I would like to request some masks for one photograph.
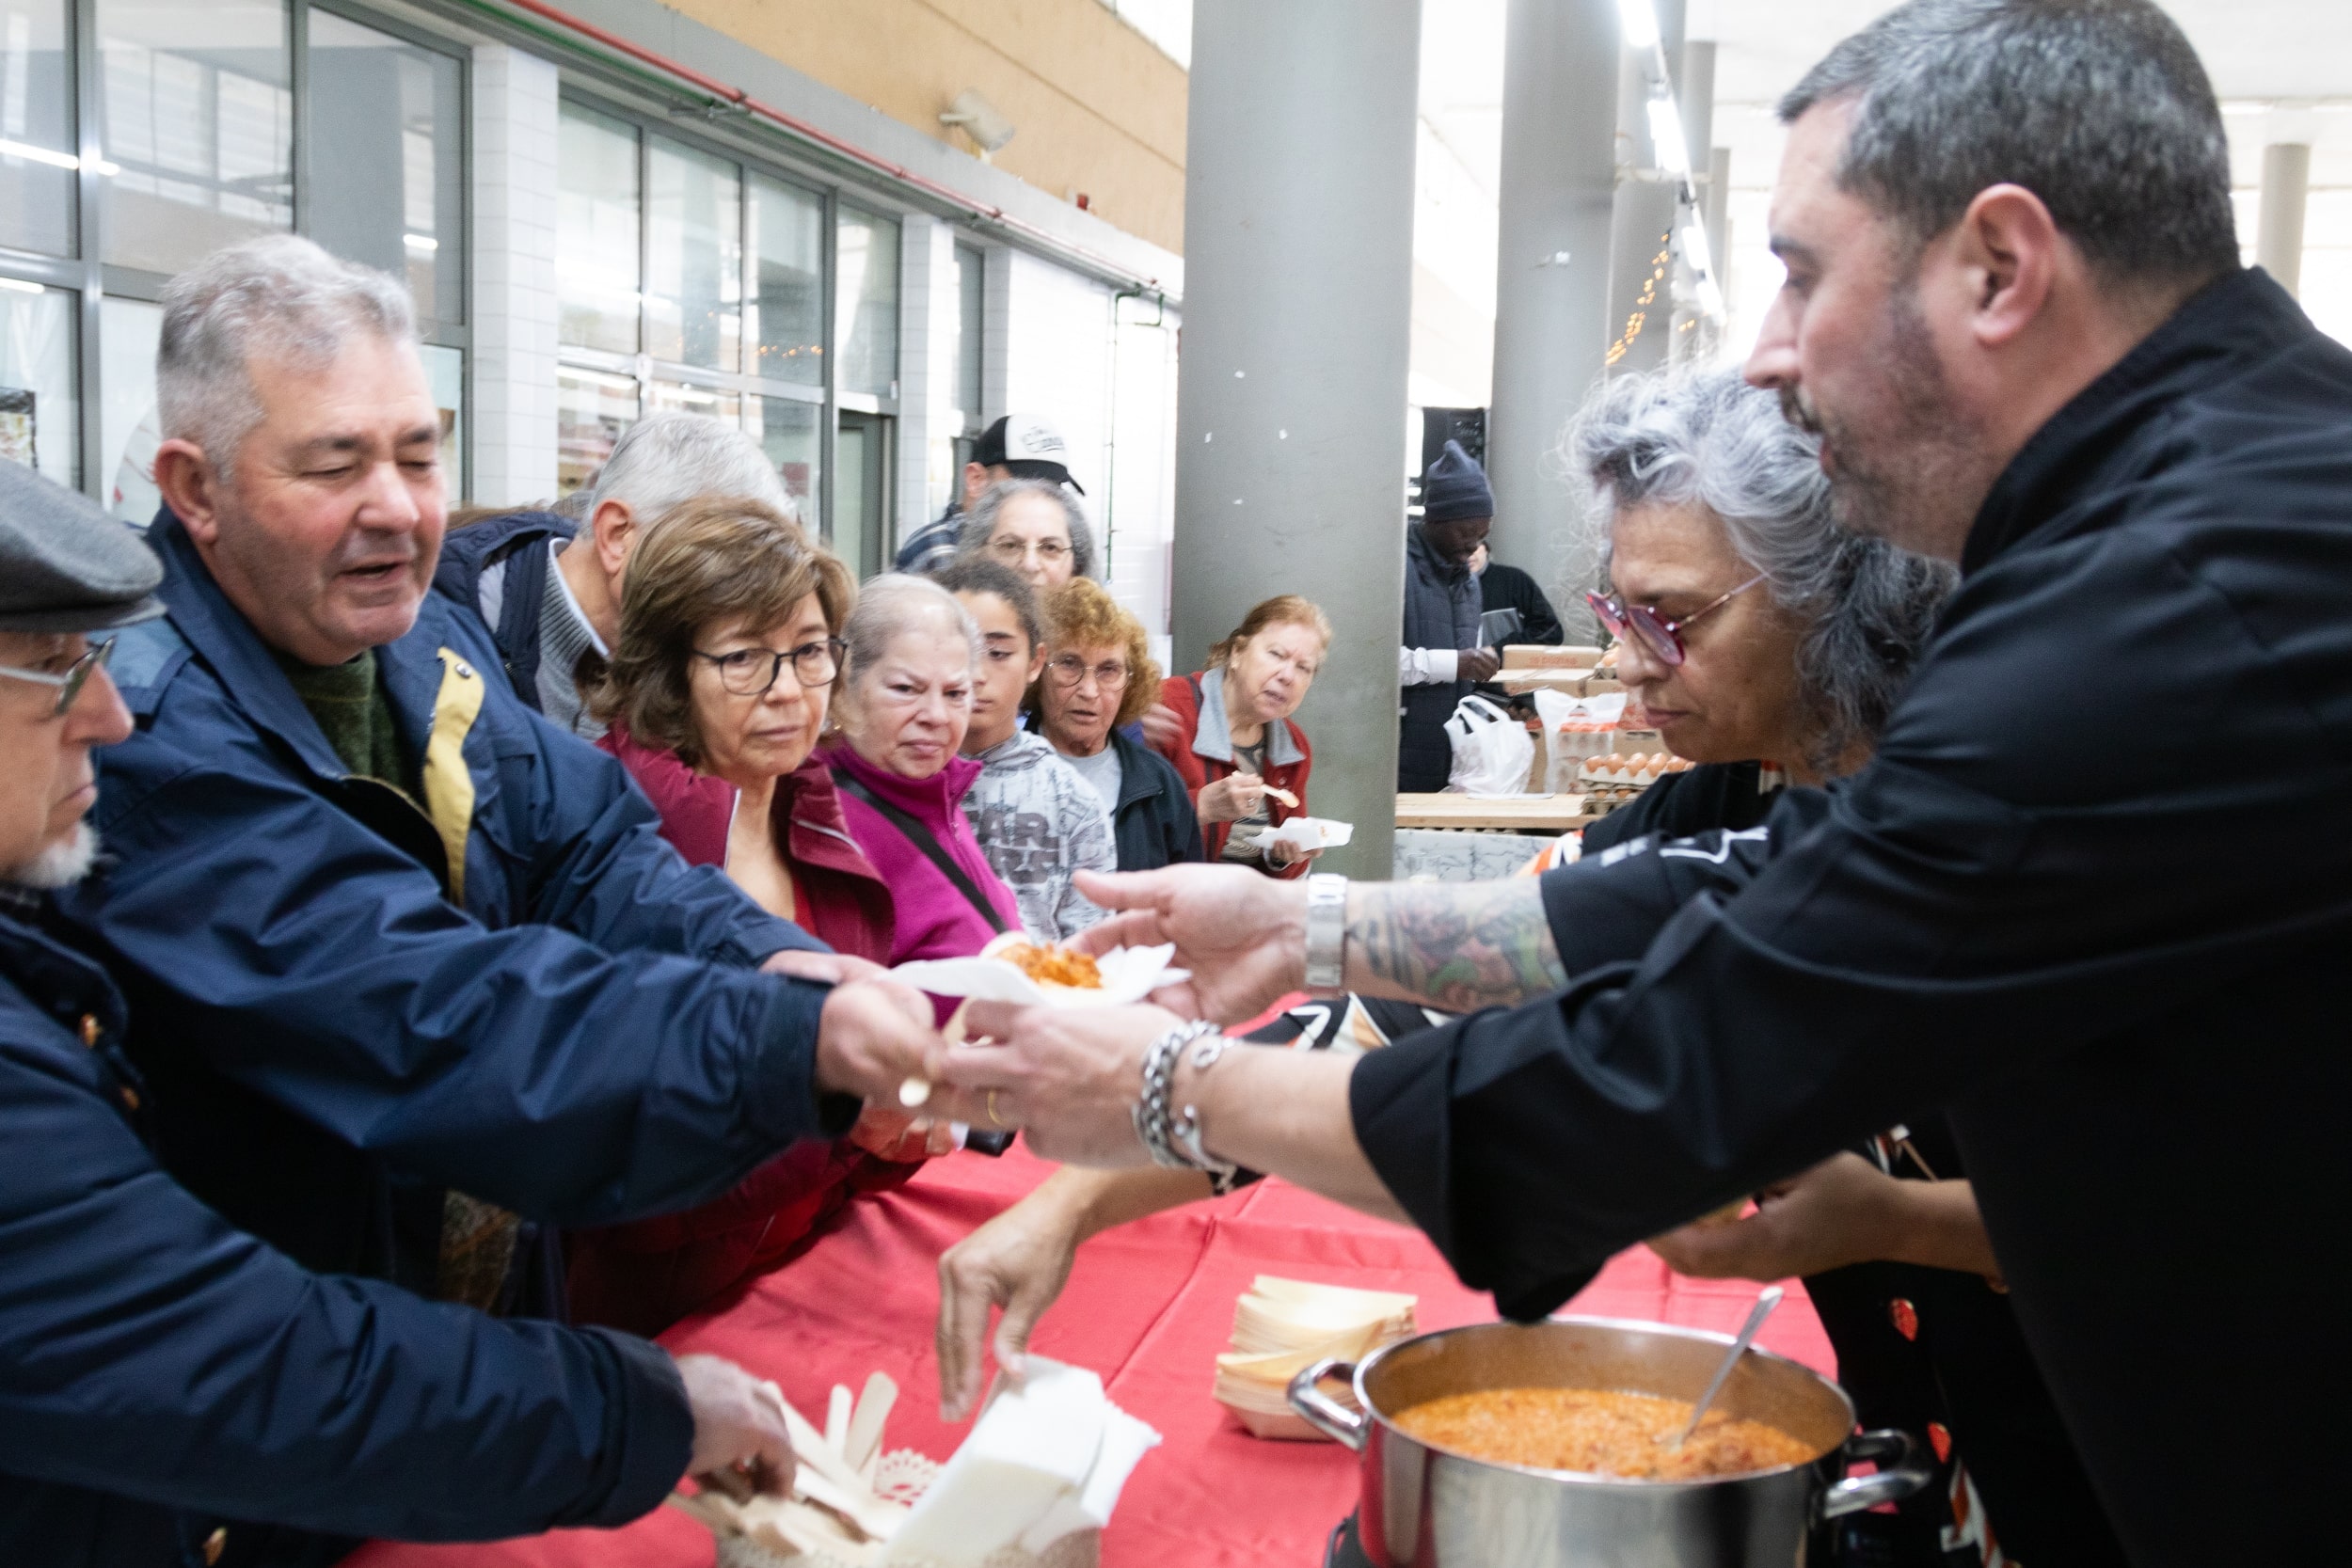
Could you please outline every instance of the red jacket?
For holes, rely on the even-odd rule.
[[[1233,772],[1232,748],[1221,697],[1222,670],[1165,679],[1160,701],[1181,716],[1185,743],[1161,753],[1178,769],[1196,806],[1204,786]],[[1278,826],[1293,816],[1308,815],[1307,782],[1311,767],[1311,751],[1304,732],[1295,721],[1286,719],[1267,738],[1267,763],[1262,777],[1268,785],[1288,790],[1299,800],[1295,810],[1275,798],[1267,800],[1270,822]],[[1202,825],[1207,860],[1213,864],[1220,859],[1232,826],[1230,821]],[[1311,863],[1304,858],[1270,874],[1286,879],[1304,875]]]
[[[902,1183],[920,1163],[883,1160],[846,1139],[803,1141],[766,1163],[723,1196],[686,1212],[570,1233],[568,1284],[574,1319],[651,1336],[743,1283],[791,1259],[821,1227],[859,1194],[885,1190]],[[887,964],[893,961],[894,922],[891,894],[848,833],[838,793],[824,763],[814,754],[800,769],[779,781],[774,806],[799,903],[798,923],[836,950]],[[598,744],[620,759],[661,816],[660,832],[690,863],[723,865],[738,792],[723,780],[696,773],[671,752],[640,746],[617,729]]]

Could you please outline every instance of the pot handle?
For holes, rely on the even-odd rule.
[[[1842,1453],[1847,1460],[1865,1459],[1878,1462],[1881,1467],[1873,1475],[1843,1479],[1825,1489],[1816,1500],[1814,1511],[1817,1521],[1830,1520],[1912,1497],[1931,1483],[1935,1469],[1908,1433],[1897,1429],[1883,1429],[1856,1433],[1843,1445]]]
[[[1327,1377],[1353,1378],[1356,1363],[1337,1357],[1326,1357],[1305,1368],[1292,1378],[1287,1390],[1287,1400],[1295,1412],[1323,1433],[1355,1451],[1362,1451],[1368,1419],[1363,1414],[1345,1408],[1322,1392],[1319,1386]]]

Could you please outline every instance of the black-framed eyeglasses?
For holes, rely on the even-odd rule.
[[[1062,655],[1048,660],[1047,670],[1058,688],[1074,689],[1083,684],[1089,674],[1092,674],[1101,689],[1107,691],[1122,689],[1129,678],[1129,669],[1123,661],[1109,661],[1090,666],[1074,655]]]
[[[108,638],[90,646],[59,674],[0,665],[0,676],[7,676],[58,689],[58,696],[50,717],[60,717],[70,709],[93,673],[109,661],[116,639]]]
[[[1766,578],[1759,573],[1688,615],[1676,620],[1666,620],[1647,606],[1626,606],[1616,596],[1603,596],[1596,591],[1586,593],[1588,606],[1612,636],[1622,641],[1631,633],[1654,657],[1670,666],[1679,666],[1687,658],[1687,650],[1680,635],[1682,630]]]
[[[771,690],[787,661],[792,665],[798,684],[803,688],[818,688],[831,684],[838,675],[847,644],[841,639],[828,638],[781,652],[764,647],[745,648],[720,655],[693,649],[694,657],[716,665],[722,686],[733,695],[760,696]]]

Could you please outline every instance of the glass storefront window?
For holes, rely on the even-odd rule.
[[[738,392],[676,383],[656,381],[650,388],[648,412],[679,411],[717,418],[732,425],[739,426],[741,420],[742,395]]]
[[[558,495],[567,495],[594,479],[621,434],[639,418],[638,384],[635,378],[568,367],[558,373]]]
[[[742,286],[741,183],[736,165],[655,137],[649,144],[647,157],[648,276],[645,288],[646,350],[656,358],[706,369],[734,371],[740,367]]]
[[[63,484],[78,487],[80,430],[74,330],[75,293],[0,279],[0,457],[24,464]]]
[[[291,227],[293,105],[286,7],[251,0],[97,0],[102,75],[102,139],[113,170],[103,183],[104,261],[170,275],[223,245]]]
[[[565,103],[562,110],[559,152],[559,227],[557,274],[562,341],[616,353],[635,353],[639,346],[639,189],[636,132],[628,123]]]
[[[421,317],[428,324],[456,324],[464,320],[460,71],[457,60],[315,8],[309,26],[310,200],[304,221],[312,236],[333,252],[407,278]]]
[[[156,412],[154,372],[163,312],[158,305],[109,296],[101,302],[101,441],[105,467],[102,472],[103,497],[112,514],[142,529],[150,524],[161,504],[152,478],[152,463],[161,437]]]
[[[821,458],[820,431],[822,405],[777,396],[751,398],[755,435],[778,472],[797,507],[803,523],[813,531],[820,528],[818,499]]]
[[[837,243],[836,341],[841,344],[837,386],[844,391],[893,398],[898,396],[899,245],[900,224],[845,207],[840,212]]]
[[[0,0],[0,244],[59,257],[74,253],[76,136],[72,124],[72,58],[68,46],[68,8],[64,0]]]
[[[958,319],[955,325],[956,406],[966,425],[980,423],[983,410],[984,259],[980,251],[960,245],[953,250],[957,278]]]
[[[465,492],[464,449],[464,356],[458,349],[424,343],[419,347],[429,388],[435,402],[440,424],[440,453],[444,474],[445,492],[453,506]]]
[[[762,377],[805,386],[823,384],[823,202],[815,195],[755,174],[749,181],[752,298],[749,333],[755,349],[752,371]]]

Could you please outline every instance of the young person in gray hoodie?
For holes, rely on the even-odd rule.
[[[965,557],[934,576],[976,618],[983,633],[984,651],[974,687],[973,713],[962,751],[985,768],[961,803],[989,863],[1016,894],[1025,931],[1033,942],[1056,943],[1102,920],[1104,912],[1072,885],[1078,869],[1115,872],[1118,857],[1110,820],[1097,792],[1041,736],[1020,727],[1022,698],[1039,674],[1043,656],[1041,621],[1033,590],[1019,575],[992,562]]]

